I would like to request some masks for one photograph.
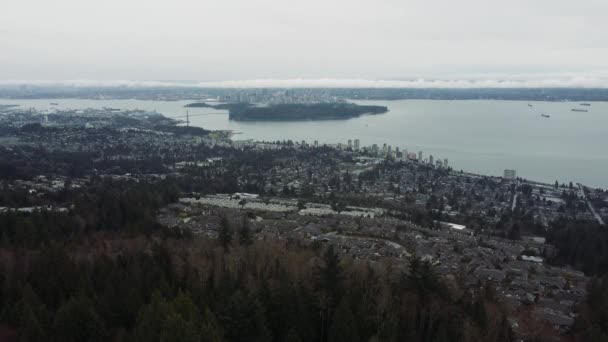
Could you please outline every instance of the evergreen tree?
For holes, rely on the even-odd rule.
[[[46,332],[42,323],[33,308],[26,304],[22,307],[22,311],[20,316],[19,337],[21,341],[33,342],[40,341],[47,341]]]
[[[591,341],[608,342],[608,276],[603,276],[592,281],[586,301],[581,314],[577,319],[575,324],[578,340],[583,341]]]
[[[158,291],[155,291],[149,304],[141,308],[138,316],[131,340],[140,342],[151,341],[158,341],[160,338],[161,328],[165,318],[169,315],[170,311],[169,305],[162,297]]]
[[[214,342],[222,341],[219,327],[212,313],[206,307],[203,316],[200,312],[198,308],[192,301],[190,295],[181,294],[170,301],[163,299],[158,291],[153,294],[151,303],[143,308],[140,312],[132,337],[132,341],[191,341]]]
[[[164,320],[160,334],[160,342],[196,342],[200,341],[200,330],[197,329],[196,322],[185,320],[182,316],[175,312],[173,312]]]
[[[234,342],[267,341],[271,340],[271,335],[266,323],[264,311],[260,303],[251,296],[245,294],[239,290],[232,295],[223,310],[220,322],[223,327],[226,340],[230,342]]]
[[[93,303],[85,297],[81,297],[75,298],[73,297],[62,305],[56,313],[54,327],[54,336],[57,341],[67,342],[98,341],[104,341],[104,333],[102,325],[103,323],[97,314],[94,309]]]
[[[244,216],[241,228],[239,232],[239,242],[241,246],[248,246],[252,244],[253,243],[249,226],[249,224],[248,220],[246,216]]]
[[[17,304],[17,310],[19,329],[19,334],[20,340],[31,342],[32,341],[46,341],[47,331],[47,310],[43,303],[41,303],[38,297],[28,283],[24,288],[21,300]]]
[[[343,272],[339,256],[335,251],[333,245],[330,245],[324,254],[323,259],[323,264],[318,271],[319,287],[329,295],[332,306],[335,307],[340,299],[340,289],[343,276],[342,273]]]
[[[208,308],[204,308],[202,320],[201,325],[201,342],[219,342],[223,341],[223,334],[215,316],[213,314]]]
[[[333,245],[330,245],[327,249],[323,256],[323,265],[317,269],[317,284],[319,292],[319,303],[321,311],[322,322],[321,323],[321,337],[322,341],[328,341],[328,330],[331,325],[334,310],[340,299],[340,292],[342,277],[342,268],[338,254],[334,250]]]
[[[356,321],[352,311],[349,306],[347,300],[342,300],[334,315],[333,322],[330,328],[329,335],[329,341],[336,342],[357,342],[361,341]]]
[[[229,251],[230,246],[232,239],[232,231],[229,219],[228,218],[225,214],[223,214],[220,219],[220,221],[219,240],[221,244],[225,251]]]

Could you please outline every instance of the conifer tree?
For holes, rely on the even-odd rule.
[[[220,221],[219,240],[221,244],[225,251],[229,251],[230,246],[232,239],[232,231],[231,227],[230,222],[227,216],[225,214],[221,216]]]
[[[246,216],[244,216],[241,228],[239,232],[239,244],[242,246],[248,246],[252,244],[253,243],[249,226],[249,224],[248,220]]]

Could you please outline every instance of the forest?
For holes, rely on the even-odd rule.
[[[303,120],[324,120],[347,119],[357,117],[364,114],[379,114],[386,113],[389,109],[385,106],[363,105],[359,105],[351,103],[321,103],[317,104],[285,104],[254,107],[256,106],[245,106],[231,107],[229,113],[229,120],[250,121],[280,121]]]
[[[437,277],[429,264],[414,260],[407,272],[384,265],[373,265],[340,259],[332,247],[303,248],[270,242],[248,244],[239,239],[223,246],[215,242],[188,239],[93,234],[85,237],[53,244],[34,250],[2,247],[1,281],[4,285],[0,294],[0,336],[26,341],[96,341],[100,340],[159,341],[481,341],[511,341],[511,331],[505,315],[489,287],[474,294],[463,291],[456,282],[444,282]]]

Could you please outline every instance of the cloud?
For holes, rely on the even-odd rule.
[[[455,0],[331,0],[284,1],[268,0],[175,0],[171,1],[143,0],[107,0],[95,2],[94,10],[86,1],[72,0],[7,0],[0,13],[0,77],[4,79],[82,79],[173,80],[177,79],[232,80],[218,86],[258,84],[346,85],[381,86],[468,87],[472,78],[446,79],[453,71],[477,71],[498,70],[508,72],[535,70],[554,71],[608,68],[608,0],[513,0],[507,1]],[[584,79],[545,78],[545,82],[569,85],[596,85],[598,80]],[[516,82],[518,86],[531,80],[508,78],[472,79],[480,83]],[[427,77],[386,82],[395,76]],[[416,73],[421,70],[431,70],[434,74]],[[78,80],[78,84],[96,82]]]
[[[269,88],[273,87],[282,88],[447,88],[456,88],[460,89],[473,88],[552,88],[556,87],[575,88],[608,88],[608,78],[578,76],[569,78],[529,79],[428,79],[423,78],[407,80],[379,80],[357,79],[288,79],[282,80],[270,79],[245,80],[210,82],[200,82],[197,86],[206,87],[229,88]]]
[[[213,81],[168,81],[100,80],[10,80],[0,81],[0,85],[8,86],[25,85],[51,86],[88,87],[118,87],[141,88],[164,87],[199,88],[432,88],[455,89],[486,88],[608,88],[608,72],[598,72],[550,74],[540,75],[536,74],[526,75],[492,75],[492,77],[482,76],[444,79],[418,78],[395,80],[347,79],[330,78],[310,79],[301,78],[295,79],[264,79]]]

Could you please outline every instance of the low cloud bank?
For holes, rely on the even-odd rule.
[[[262,79],[218,81],[152,81],[114,80],[110,81],[94,80],[0,80],[0,86],[14,86],[27,85],[50,86],[87,87],[130,87],[134,88],[169,87],[228,88],[428,88],[451,89],[486,88],[608,88],[608,73],[596,73],[592,74],[569,74],[553,75],[548,77],[519,75],[492,78],[432,79],[419,78],[415,79],[391,80],[343,79],[324,78],[320,79]]]

